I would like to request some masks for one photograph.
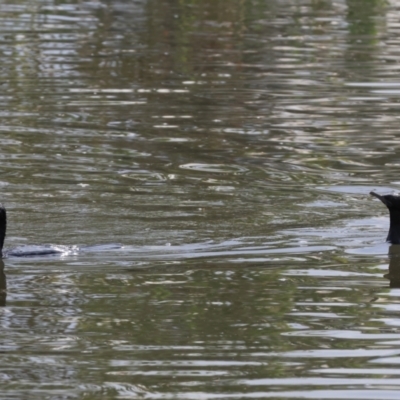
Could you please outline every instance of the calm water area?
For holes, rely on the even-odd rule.
[[[68,246],[120,243],[123,247],[79,252],[74,247],[58,256],[7,258],[0,262],[0,400],[123,399],[400,399],[400,246],[385,243],[389,222],[386,206],[368,194],[372,189],[383,195],[400,191],[400,0],[384,0],[8,0],[0,2],[0,200],[8,211],[8,229],[5,247],[49,243]]]

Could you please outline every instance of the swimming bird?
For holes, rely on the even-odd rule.
[[[3,251],[3,248],[6,234],[7,222],[7,215],[5,207],[0,202],[0,258],[16,257],[42,256],[59,254],[74,253],[81,250],[86,251],[104,251],[121,248],[122,246],[116,243],[81,247],[75,246],[64,246],[47,244],[43,245],[24,245],[9,250]]]
[[[372,191],[369,194],[375,197],[382,201],[382,203],[386,205],[389,211],[390,217],[390,225],[388,235],[386,241],[387,241],[393,244],[400,244],[400,196],[394,195],[380,195]]]

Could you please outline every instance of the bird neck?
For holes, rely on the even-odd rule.
[[[0,211],[0,257],[3,257],[3,250],[4,242],[6,234],[6,227],[7,223],[6,216],[6,212],[4,208],[1,208]]]
[[[390,213],[390,226],[387,241],[392,243],[393,244],[400,244],[400,210],[397,210],[389,209]]]

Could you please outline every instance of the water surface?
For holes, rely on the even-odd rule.
[[[67,251],[58,257],[6,258],[0,266],[0,301],[1,399],[211,399],[278,398],[295,399],[397,399],[400,387],[399,250],[385,243],[388,226],[387,209],[368,192],[390,193],[399,191],[399,42],[398,7],[395,1],[201,1],[38,1],[0,4],[1,104],[0,142],[1,200],[9,210],[6,246],[47,243],[69,246],[121,243],[123,248],[88,252]]]

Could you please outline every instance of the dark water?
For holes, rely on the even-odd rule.
[[[1,200],[7,208],[9,226],[6,247],[28,244],[53,243],[68,246],[122,243],[123,249],[88,252],[66,251],[62,256],[4,260],[0,279],[0,399],[264,399],[398,399],[400,368],[400,250],[384,243],[389,223],[386,208],[367,194],[372,190],[386,194],[400,189],[400,153],[399,8],[395,1],[365,0],[332,1],[216,0],[188,1],[24,1],[0,3],[0,178]]]

